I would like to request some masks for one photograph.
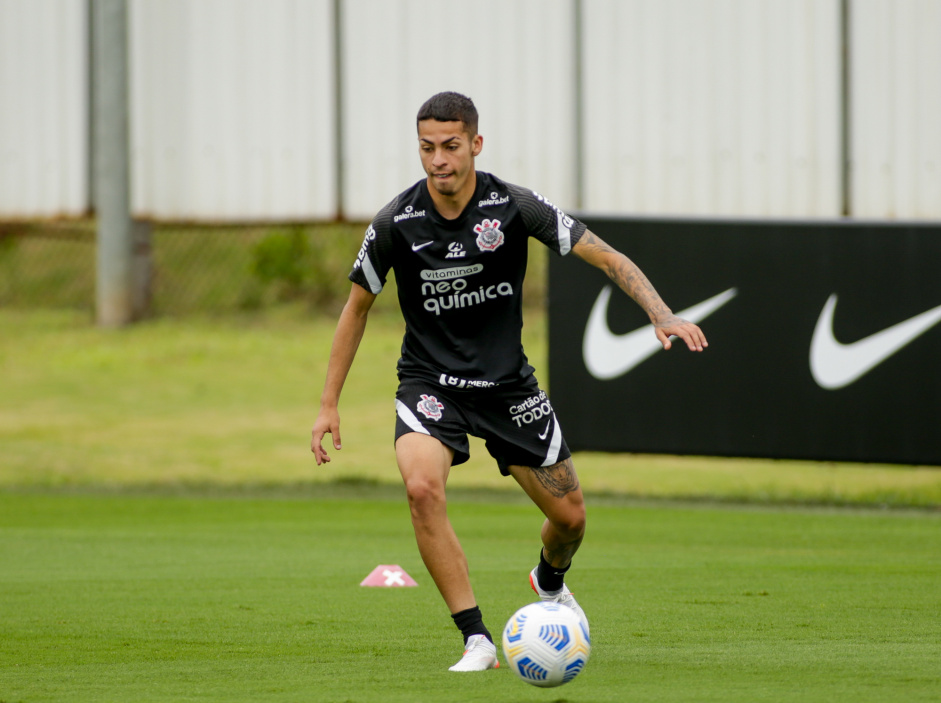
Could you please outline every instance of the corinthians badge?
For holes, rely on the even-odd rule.
[[[477,233],[476,243],[481,251],[493,251],[499,247],[504,243],[504,235],[499,229],[501,222],[496,219],[485,219],[479,224],[474,226],[474,232]]]
[[[428,419],[439,420],[442,416],[442,412],[444,405],[438,401],[436,397],[422,394],[421,399],[417,405],[417,410],[423,414]]]

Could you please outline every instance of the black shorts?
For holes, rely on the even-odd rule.
[[[432,436],[455,451],[452,465],[464,464],[469,458],[468,434],[484,439],[488,451],[497,462],[501,473],[506,476],[510,465],[532,466],[551,466],[571,456],[552,406],[545,392],[539,389],[536,379],[531,376],[522,383],[491,388],[457,391],[426,380],[402,379],[396,394],[396,420],[395,439],[412,431]]]

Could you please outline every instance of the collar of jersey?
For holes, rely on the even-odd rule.
[[[421,195],[428,201],[431,218],[436,224],[448,229],[459,229],[463,227],[471,211],[477,207],[477,203],[482,199],[484,193],[490,186],[489,174],[476,170],[476,186],[475,191],[467,205],[458,217],[454,219],[446,219],[438,212],[430,195],[426,180],[420,181]]]

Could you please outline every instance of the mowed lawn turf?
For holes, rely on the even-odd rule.
[[[554,690],[532,689],[506,669],[471,675],[446,671],[461,656],[459,638],[417,554],[401,489],[362,487],[331,496],[277,497],[0,493],[0,701],[356,701],[585,701],[937,701],[941,693],[941,519],[937,513],[676,506],[595,500],[589,507],[589,532],[569,581],[592,622],[593,652],[586,670],[572,683]],[[535,508],[504,493],[486,500],[457,491],[452,502],[452,519],[467,551],[480,604],[495,636],[515,609],[533,600],[526,574],[536,561],[540,517]],[[420,583],[417,588],[364,588],[358,584],[377,564],[399,564]]]
[[[85,314],[65,311],[0,311],[0,488],[155,488],[293,486],[302,488],[344,481],[401,484],[393,453],[395,373],[403,332],[399,314],[373,314],[341,399],[343,452],[330,452],[335,460],[318,468],[309,449],[311,426],[316,416],[336,321],[334,317],[293,314],[290,309],[244,318],[160,319],[117,331],[94,328]],[[577,452],[574,460],[582,486],[589,492],[654,498],[938,508],[941,504],[941,469],[924,467],[713,457],[685,457]],[[516,490],[513,482],[500,476],[482,441],[471,439],[471,460],[452,472],[448,485]],[[551,380],[544,375],[547,355],[544,314],[528,314],[523,333],[525,346],[551,396]],[[643,404],[626,397],[619,411],[627,424]],[[689,353],[675,347],[669,354]]]

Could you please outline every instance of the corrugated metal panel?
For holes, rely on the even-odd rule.
[[[839,215],[839,0],[584,0],[584,210],[692,215],[830,216]],[[131,0],[133,202],[136,215],[220,220],[333,218],[337,197],[334,162],[332,0]],[[485,147],[478,167],[540,191],[563,207],[572,208],[576,194],[574,0],[480,0],[468,18],[466,5],[452,0],[344,0],[344,214],[365,219],[397,192],[423,176],[414,144],[414,116],[420,103],[437,90],[455,89],[473,96],[481,111]],[[855,217],[941,219],[941,4],[935,0],[852,0],[851,200]],[[0,218],[81,214],[89,205],[87,0],[0,0]]]
[[[330,0],[137,0],[131,4],[133,209],[136,215],[169,218],[231,220],[329,218],[335,215],[333,136],[332,13]]]
[[[866,218],[941,219],[941,4],[935,0],[857,0],[851,6],[851,26],[852,68],[851,175],[853,216]]]
[[[88,86],[87,7],[83,0],[0,0],[0,217],[17,218],[81,214],[88,209],[89,156],[88,151]]]
[[[839,214],[839,8],[837,0],[717,0],[584,0],[585,18],[586,209],[609,212],[744,216],[833,216]]]
[[[344,90],[345,210],[349,217],[368,218],[399,192],[424,176],[415,139],[415,117],[421,104],[437,91],[454,90],[470,96],[478,107],[484,147],[476,167],[512,182],[536,189],[562,207],[571,207],[575,196],[575,172],[573,59],[573,3],[569,0],[481,0],[472,4],[435,0],[349,0],[344,3]]]

